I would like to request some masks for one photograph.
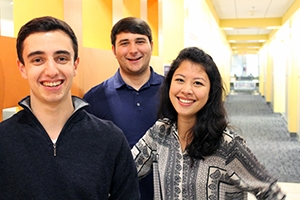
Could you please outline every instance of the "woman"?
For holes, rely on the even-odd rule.
[[[221,76],[216,65],[210,56],[200,49],[195,47],[190,47],[182,50],[173,62],[162,87],[161,95],[161,103],[159,113],[159,119],[146,133],[132,149],[132,153],[134,157],[140,179],[147,175],[153,168],[154,175],[155,199],[195,199],[199,200],[210,199],[247,199],[247,192],[251,192],[259,199],[284,199],[285,195],[281,192],[275,180],[257,160],[245,144],[242,138],[235,133],[229,128],[226,113],[223,102],[224,89]]]

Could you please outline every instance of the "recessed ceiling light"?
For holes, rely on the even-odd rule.
[[[250,16],[254,16],[257,11],[256,11],[254,6],[253,5],[252,10],[248,11],[248,13]]]

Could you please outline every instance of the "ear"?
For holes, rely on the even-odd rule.
[[[74,72],[73,76],[76,76],[77,74],[77,70],[79,63],[80,58],[78,56],[74,63]]]
[[[116,50],[114,45],[112,45],[112,50],[115,56],[116,56]]]
[[[20,71],[21,75],[24,79],[28,79],[27,74],[27,72],[24,64],[21,63],[19,59],[17,59],[17,63],[19,71]]]
[[[153,42],[150,42],[151,47],[151,51],[153,51]]]

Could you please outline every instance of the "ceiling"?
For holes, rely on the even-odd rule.
[[[300,0],[205,0],[213,10],[218,19],[220,28],[223,29],[234,53],[256,53],[269,38],[270,34],[285,22],[286,18],[290,16],[292,12],[300,7]],[[13,15],[12,0],[0,0],[0,19],[13,20]]]
[[[299,7],[300,0],[207,0],[208,3],[212,5],[219,20],[219,26],[223,29],[227,36],[227,40],[228,40],[234,53],[257,53],[260,47],[268,40],[271,33],[282,25],[287,15],[288,11],[295,10]]]

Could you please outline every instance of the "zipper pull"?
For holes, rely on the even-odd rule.
[[[56,143],[53,143],[54,156],[55,158],[56,154]]]

